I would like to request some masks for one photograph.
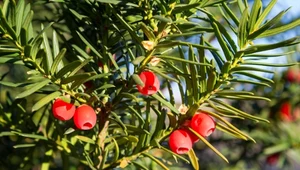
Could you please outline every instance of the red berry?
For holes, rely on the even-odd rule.
[[[291,109],[292,111],[291,106],[292,105],[288,102],[285,102],[281,105],[280,110],[280,117],[283,121],[290,122],[294,119],[293,118],[291,114]]]
[[[187,129],[188,134],[189,133],[191,140],[193,144],[199,141],[199,137],[194,134],[194,133]]]
[[[269,165],[276,165],[278,161],[280,155],[278,154],[280,153],[276,153],[274,154],[273,154],[269,156],[268,156],[266,160]]]
[[[171,150],[175,153],[180,154],[184,154],[188,152],[192,147],[192,142],[191,137],[188,132],[188,130],[184,129],[178,129],[174,131],[173,131],[170,136],[169,139],[169,146]]]
[[[153,72],[149,71],[142,71],[139,76],[142,81],[144,84],[144,86],[137,85],[137,87],[140,93],[144,95],[150,95],[154,94],[158,91],[160,87],[160,83],[157,77]]]
[[[199,140],[198,136],[197,136],[187,128],[191,126],[190,125],[191,121],[189,120],[185,120],[184,124],[182,125],[182,129],[186,129],[190,136],[193,144],[199,141]]]
[[[190,127],[194,130],[199,134],[204,137],[206,137],[210,135],[215,129],[215,122],[212,118],[212,117],[204,113],[196,113],[192,118],[190,125]]]
[[[295,83],[300,83],[300,70],[293,68],[291,68],[287,70],[286,75],[286,79],[288,82]]]
[[[91,129],[95,126],[97,118],[96,114],[93,108],[85,104],[83,104],[76,109],[73,120],[76,127],[81,130],[87,130]]]
[[[70,103],[68,103],[58,98],[58,99],[55,100],[52,106],[52,112],[55,118],[59,119],[60,120],[65,121],[69,120],[74,116],[75,110],[76,109],[74,105]]]

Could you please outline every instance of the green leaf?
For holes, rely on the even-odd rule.
[[[215,51],[218,51],[218,49],[213,47],[202,45],[186,42],[174,40],[170,41],[172,40],[168,41],[166,41],[168,40],[164,41],[155,46],[155,48],[165,48],[170,47],[168,48],[180,45],[186,46],[190,46],[200,49],[207,49]]]
[[[115,12],[115,8],[110,4],[107,6],[109,6],[112,11],[112,12],[123,26],[124,26],[127,31],[128,31],[132,38],[133,39],[137,42],[139,43],[143,40],[141,38],[136,35],[138,34],[136,34],[134,29],[129,25],[130,24],[126,22],[121,15],[120,16],[116,10]]]
[[[199,110],[212,116],[218,120],[222,122],[226,125],[226,128],[231,132],[229,133],[233,132],[236,136],[237,134],[240,138],[248,140],[249,139],[255,143],[257,142],[251,137],[240,130],[233,125],[221,116],[220,115],[206,110],[200,109]],[[206,102],[210,103],[208,104],[212,106],[214,105],[214,104],[208,100]],[[220,124],[218,121],[217,124]],[[218,107],[214,107],[212,108],[216,108]],[[218,110],[217,108],[216,110]]]
[[[275,28],[270,29],[265,31],[261,34],[257,37],[259,38],[262,38],[271,36],[276,35],[278,34],[289,30],[300,25],[300,19],[298,19],[290,23],[279,26]]]
[[[79,81],[83,80],[84,81],[90,77],[91,76],[95,74],[94,72],[90,73],[86,73],[76,74],[72,76],[66,77],[68,78],[64,78],[61,80],[61,84],[66,84],[70,83],[74,81]]]
[[[137,65],[139,65],[145,58],[145,56],[138,56],[140,57],[136,57],[132,62],[132,64]]]
[[[258,52],[270,50],[278,48],[285,47],[297,44],[300,42],[299,39],[299,37],[295,37],[293,38],[278,42],[278,43],[269,44],[255,45],[249,47],[239,52],[244,52],[245,54],[249,54]]]
[[[148,40],[153,41],[155,41],[155,37],[156,38],[153,32],[154,31],[152,31],[142,22],[141,21],[140,26],[143,32],[146,36],[148,39]]]
[[[257,75],[258,74],[253,74],[249,72],[245,71],[236,71],[238,72],[234,72],[234,74],[239,74],[249,77],[256,79],[260,81],[268,82],[269,83],[273,84],[274,82],[274,81],[265,77]]]
[[[237,0],[238,8],[239,6],[240,13],[243,13],[246,8],[248,8],[248,5],[246,0]]]
[[[48,37],[46,33],[46,31],[44,31],[42,35],[43,39],[43,46],[46,52],[46,63],[48,63],[44,66],[45,74],[47,74],[48,76],[50,69],[50,68],[53,62],[53,58],[52,51],[49,44]],[[41,29],[44,29],[43,23],[41,26]]]
[[[6,16],[8,15],[8,6],[10,2],[11,1],[5,0],[3,3],[3,4],[0,9],[1,11],[2,9],[1,14],[1,15]]]
[[[80,65],[75,68],[74,69],[69,75],[69,76],[73,76],[74,75],[81,69],[86,65],[89,63],[92,58],[87,58],[89,59],[84,60]]]
[[[91,58],[91,56],[89,55],[82,49],[75,44],[72,44],[72,46],[75,50],[76,51],[83,57],[83,59],[81,58],[78,59],[83,60],[86,59],[84,60]]]
[[[265,153],[263,154],[271,154],[281,152],[286,150],[290,148],[291,146],[288,142],[284,142],[282,143],[276,144],[276,145],[265,148],[263,152]]]
[[[27,12],[27,16],[26,14],[24,21],[23,19],[22,29],[23,27],[25,31],[26,29],[26,32],[30,31],[29,28],[29,26],[31,23],[34,13],[31,9],[30,3],[29,2],[26,6],[24,14]],[[29,38],[31,38],[30,36]]]
[[[215,0],[213,1],[207,0],[205,4],[204,2],[204,5],[201,5],[201,7],[205,7],[216,6],[221,3],[228,1],[226,0]]]
[[[95,140],[92,139],[88,137],[79,135],[77,135],[74,137],[84,142],[92,144],[95,144]]]
[[[173,81],[179,83],[179,81],[177,79],[170,76],[164,72],[163,71],[163,70],[156,67],[150,66],[149,67],[150,71],[151,70],[162,77],[168,80]]]
[[[17,148],[15,149],[20,148],[25,148],[34,147],[37,145],[34,143],[30,144],[18,144],[13,146],[13,148]]]
[[[137,168],[141,170],[150,170],[146,167],[145,166],[145,165],[139,163],[134,161],[129,162],[131,163]]]
[[[269,84],[261,82],[254,81],[250,80],[240,79],[233,79],[231,80],[230,81],[230,82],[245,83],[257,85],[260,85],[264,86],[271,87]]]
[[[112,111],[111,112],[111,113],[113,117],[112,121],[116,122],[122,129],[124,131],[125,135],[128,135],[126,126],[125,125],[122,121],[117,114],[118,113],[116,113]]]
[[[0,25],[4,27],[2,28],[5,28],[8,33],[12,38],[13,40],[17,41],[17,36],[15,32],[12,28],[8,23],[6,19],[4,18],[1,8],[0,9],[0,14],[2,13],[0,20],[2,24]]]
[[[73,17],[74,15],[77,19],[82,20],[85,18],[89,18],[87,16],[79,14],[78,12],[72,9],[69,9],[70,11],[73,15]]]
[[[43,40],[44,39],[40,38],[35,41],[35,42],[28,45],[26,46],[31,46],[31,50],[30,57],[31,55],[34,62],[38,56],[37,57],[38,52],[42,50],[41,48],[40,50],[41,43],[42,45]]]
[[[169,170],[168,166],[167,168],[166,166],[167,165],[165,165],[159,160],[153,156],[145,152],[144,152],[141,154],[149,158],[158,164],[161,168],[165,170]]]
[[[16,11],[16,16],[17,14],[16,19],[16,35],[19,36],[20,34],[23,21],[24,11],[25,5],[25,1],[21,1],[23,0],[19,1],[18,0]]]
[[[216,89],[214,88],[218,78],[217,75],[218,74],[214,71],[211,71],[208,76],[207,83],[207,87],[206,85],[207,89],[208,94],[209,93],[213,91],[214,90]]]
[[[226,3],[222,3],[222,6],[225,10],[231,19],[232,19],[236,26],[239,26],[240,23],[239,20],[232,10],[230,9]]]
[[[199,91],[200,91],[200,96],[201,98],[203,94],[207,91],[207,87],[206,86],[207,82],[206,78],[207,72],[208,71],[207,67],[200,67],[199,69],[199,73],[198,73],[200,77],[199,79],[200,83],[199,81],[200,88],[201,87]],[[198,49],[198,52],[200,63],[206,63],[205,50],[203,49]],[[204,38],[202,35],[200,39],[200,44],[204,44],[205,43]],[[220,60],[218,59],[221,58],[221,62],[223,59],[222,60],[221,56],[217,55],[213,55],[216,60]],[[212,53],[214,53],[213,51]],[[220,64],[221,66],[221,63]]]
[[[197,132],[192,129],[193,128],[188,127],[189,130],[195,135],[204,143],[213,151],[219,156],[226,162],[229,163],[225,156],[221,153],[214,147],[203,137],[197,133]]]
[[[15,97],[18,98],[23,98],[28,96],[32,94],[37,91],[51,82],[49,79],[45,79],[44,81],[37,83],[36,83],[31,87],[33,88],[28,89],[23,92],[22,92]]]
[[[17,26],[16,25],[16,11],[17,13],[16,8],[16,2],[14,1],[10,1],[9,7],[7,18],[9,24],[13,27]]]
[[[228,61],[231,61],[233,57],[233,55],[228,48],[229,45],[230,47],[230,45],[226,43],[219,29],[218,25],[215,22],[211,23],[211,24],[215,31],[215,34],[218,40],[218,42],[220,45],[224,53],[225,57]]]
[[[165,17],[161,15],[155,15],[151,18],[156,19],[162,22],[167,23],[172,23],[172,19],[170,18]]]
[[[135,74],[134,74],[131,76],[134,81],[136,84],[142,86],[140,87],[144,87],[144,82],[140,79],[139,75]]]
[[[70,134],[76,130],[73,128],[68,128],[64,133],[64,135],[66,135]]]
[[[263,26],[256,30],[253,31],[255,32],[250,32],[249,37],[248,35],[248,39],[253,39],[257,37],[261,34],[267,30],[272,27],[279,22],[280,22],[280,21],[283,16],[289,9],[286,10],[281,12],[269,21],[263,25]]]
[[[147,130],[137,127],[133,125],[125,124],[127,130],[132,132],[136,134],[143,134],[150,135],[150,131],[149,133]],[[109,127],[113,127],[116,125],[112,125]]]
[[[97,88],[95,89],[97,90],[101,90],[111,88],[116,88],[116,86],[112,84],[105,84]],[[109,75],[108,73],[107,75]]]
[[[12,132],[12,133],[20,136],[30,138],[42,140],[48,140],[48,138],[40,135],[32,134],[24,133],[13,131]]]
[[[12,132],[7,132],[9,131],[5,132],[6,131],[0,133],[0,137],[7,136],[11,136],[16,135]]]
[[[42,35],[43,35],[42,39],[43,38],[44,39],[44,35],[46,34],[44,34],[48,28],[49,29],[54,23],[55,22],[52,22],[50,23],[45,27],[41,30],[43,31],[40,31],[38,35],[34,37],[36,38],[32,39],[32,41],[30,41],[30,45],[35,46],[34,44],[36,44],[38,40],[39,40]],[[46,35],[45,37],[47,37]],[[47,40],[48,42],[48,39]]]
[[[53,38],[52,42],[53,54],[53,56],[57,56],[59,53],[59,48],[60,50],[59,45],[57,34],[55,30],[53,30],[52,35],[52,40]]]
[[[244,49],[246,47],[247,43],[247,38],[249,33],[248,26],[248,17],[249,19],[248,12],[248,8],[245,8],[243,12],[243,14],[240,20],[241,20],[239,25],[238,32],[238,44],[240,48],[240,49]]]
[[[64,76],[70,72],[75,71],[73,70],[81,65],[81,61],[79,60],[75,61],[74,61],[66,65],[60,70],[58,72],[55,77],[57,78],[61,78],[66,77]]]
[[[139,110],[136,110],[133,106],[125,105],[131,112],[132,113],[137,117],[140,124],[144,124],[145,122],[145,121],[141,115],[138,111]]]
[[[159,142],[156,140],[159,140],[161,138],[162,134],[164,131],[165,122],[167,114],[167,111],[163,109],[162,111],[161,109],[161,111],[156,108],[157,107],[151,106],[152,110],[156,113],[157,117],[155,127],[155,129],[151,137],[151,142],[156,142],[154,143]]]
[[[113,137],[112,140],[115,146],[114,158],[113,156],[112,162],[116,162],[118,159],[120,154],[120,150],[118,145],[115,139]]]
[[[172,151],[166,148],[161,146],[160,149],[161,149],[166,152],[170,154],[172,154],[173,157],[176,157],[186,162],[186,163],[190,164],[190,161],[183,156],[180,155],[175,153]]]
[[[41,108],[47,104],[48,104],[54,99],[62,94],[60,91],[56,91],[52,93],[48,95],[47,95],[41,99],[36,103],[32,106],[32,112],[39,110]]]
[[[237,133],[233,129],[229,128],[218,122],[216,122],[216,129],[217,129],[223,132],[233,136],[236,138],[242,139],[243,140],[247,140],[245,141],[249,140],[245,137]]]
[[[229,99],[244,100],[263,100],[271,102],[269,101],[272,101],[268,98],[260,96],[248,95],[219,95],[218,98],[225,98]]]
[[[14,57],[9,57],[1,56],[0,59],[0,63],[3,64],[12,63],[13,64],[24,65],[24,63],[21,59]],[[1,53],[1,48],[0,51]]]
[[[262,13],[257,20],[255,25],[254,28],[258,28],[268,15],[269,14],[271,10],[274,6],[276,4],[277,0],[271,0],[269,4],[267,6],[263,11]]]
[[[252,32],[257,29],[254,27],[258,18],[259,18],[262,8],[262,4],[261,0],[254,0],[254,1],[250,14],[249,23],[248,27],[249,25],[249,32]]]
[[[243,117],[253,120],[258,121],[258,122],[261,121],[269,123],[269,121],[265,119],[255,116],[252,115],[242,111],[220,100],[213,98],[210,99],[210,100],[225,107],[225,108],[230,109],[228,110],[235,114],[240,115]]]
[[[51,65],[50,75],[54,75],[59,65],[62,60],[62,59],[64,56],[66,52],[66,50],[64,47],[57,55],[54,60],[52,66]]]
[[[122,2],[123,1],[117,0],[97,0],[98,2],[105,3],[114,4],[115,5]]]
[[[230,20],[224,12],[222,8],[220,7],[222,6],[219,6],[219,10],[221,13],[223,18],[226,22],[228,25],[228,26],[234,34],[237,34],[236,26],[239,26],[235,24],[235,26],[232,22],[232,21],[231,17]],[[229,32],[228,30],[227,32]]]
[[[87,77],[84,81],[81,81],[82,83],[85,82],[98,79],[105,78],[106,78],[112,75],[113,74],[109,73],[96,74],[93,72],[89,73],[91,76]],[[108,88],[114,87],[114,86],[110,84],[106,84],[104,85],[99,88],[100,89],[102,87],[102,88],[106,87],[110,87]]]
[[[163,59],[172,60],[180,62],[183,62],[196,65],[200,65],[205,66],[212,67],[212,65],[207,63],[203,63],[195,61],[188,60],[181,58],[173,56],[161,55],[160,55],[156,57]]]
[[[243,71],[256,71],[268,73],[274,73],[274,71],[270,70],[263,69],[261,68],[246,66],[238,66],[240,67],[235,67],[230,70],[230,73],[233,73]]]
[[[188,155],[193,167],[195,170],[199,170],[200,168],[199,164],[198,159],[193,149],[190,149],[188,153]]]
[[[0,47],[0,53],[18,53],[21,51],[19,49],[15,48],[4,48]]]
[[[137,102],[140,100],[134,95],[130,93],[124,92],[123,91],[120,95],[120,97],[124,98],[128,98],[133,100]]]
[[[245,91],[241,91],[227,90],[220,90],[222,91],[217,91],[216,94],[221,95],[254,95],[254,93],[252,92]]]
[[[270,53],[266,54],[262,53],[247,54],[243,56],[243,58],[250,57],[263,58],[261,59],[272,57],[286,56],[291,54],[296,52],[294,51],[287,51],[289,52],[278,53],[274,54],[275,53],[271,54],[268,54]]]
[[[94,47],[85,37],[84,39],[84,36],[79,33],[81,32],[76,31],[76,32],[81,40],[85,43],[85,45],[91,49],[97,56],[98,57],[101,59],[102,58],[104,58],[102,56]]]
[[[285,63],[281,64],[277,63],[272,63],[260,62],[256,62],[244,60],[241,64],[241,66],[246,65],[253,65],[260,66],[275,67],[287,67],[299,64],[297,63]]]
[[[199,2],[195,3],[189,4],[177,4],[172,12],[172,14],[183,13],[181,12],[188,11],[197,7],[201,5],[201,3]]]
[[[194,35],[198,35],[203,33],[206,31],[187,31],[189,32],[181,33],[168,34],[166,37],[170,38],[185,37],[189,37]]]
[[[151,95],[151,96],[160,102],[164,105],[168,107],[171,111],[177,115],[179,114],[178,108],[177,110],[173,105],[169,104],[171,103],[167,101],[161,97],[157,94],[155,94]]]

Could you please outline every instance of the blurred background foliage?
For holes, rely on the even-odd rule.
[[[255,113],[261,117],[270,120],[270,124],[262,123],[253,123],[253,121],[247,120],[232,119],[231,122],[245,132],[255,139],[256,143],[240,140],[219,131],[213,134],[209,139],[210,143],[214,145],[217,149],[227,157],[229,164],[226,163],[202,143],[198,142],[194,148],[199,160],[201,169],[222,169],[227,170],[254,169],[300,169],[300,139],[298,133],[300,126],[299,120],[300,108],[300,82],[292,80],[289,76],[289,71],[292,70],[296,76],[295,80],[300,77],[299,66],[297,65],[287,69],[278,69],[274,75],[264,74],[263,76],[271,78],[275,83],[270,87],[263,87],[250,84],[236,84],[236,88],[247,91],[252,91],[263,96],[271,99],[271,102],[256,100],[247,101],[226,100],[232,105],[248,113]],[[102,13],[104,11],[96,11],[81,6],[79,10],[83,10],[88,13],[91,10],[91,16],[79,16],[76,18],[67,11],[60,7],[61,3],[45,3],[48,1],[31,1],[29,0],[25,3],[31,3],[31,7],[35,14],[33,18],[33,30],[40,30],[41,22],[45,25],[53,21],[57,22],[47,32],[51,38],[52,30],[56,30],[59,35],[59,42],[68,41],[69,44],[77,44],[82,49],[89,50],[77,35],[76,30],[68,30],[76,24],[80,25],[80,22],[85,22],[85,28],[88,37],[97,41],[103,30],[108,23],[103,23],[100,16],[105,17]],[[36,170],[48,167],[53,170],[66,167],[63,163],[66,155],[61,154],[59,149],[54,151],[50,149],[51,144],[47,145],[40,145],[36,142],[35,147],[25,147],[34,143],[33,139],[16,136],[1,136],[0,155],[0,169],[32,169]],[[30,113],[33,105],[43,97],[43,94],[35,94],[27,97],[26,101],[14,102],[16,96],[27,87],[9,87],[4,85],[0,85],[0,99],[2,112],[11,112],[10,116],[24,116],[24,117],[13,119],[20,121],[27,119],[32,116],[20,113]],[[9,81],[17,84],[25,81],[28,77],[26,72],[30,70],[22,65],[12,64],[0,64],[0,71],[1,81]],[[159,158],[163,157],[163,162],[171,169],[191,169],[193,167],[183,162],[175,163],[171,154],[167,154],[158,149],[154,149],[150,153]],[[290,54],[286,62],[285,57],[274,59],[284,63],[299,62],[299,45],[290,47],[288,51],[294,50],[296,53]],[[269,42],[281,40],[292,32],[299,36],[299,26],[287,32],[262,40]],[[71,157],[67,167],[74,170],[89,169],[86,165]],[[154,161],[148,158],[141,158],[137,162],[151,169],[161,169]],[[218,19],[220,23],[226,23],[219,10],[211,7],[210,12]],[[16,122],[15,125],[20,125],[25,126],[29,133],[34,129],[35,125]],[[216,39],[215,34],[207,34],[206,39],[213,43]],[[138,163],[127,166],[126,169],[139,169]],[[281,114],[290,114],[293,119],[288,119],[282,118]],[[6,125],[5,117],[0,117],[0,125]],[[186,38],[192,42],[200,38],[196,36]],[[67,55],[65,59],[69,62],[76,58]],[[290,104],[290,109],[282,109],[284,103]],[[110,42],[108,39],[106,43],[112,43],[108,46],[113,46],[117,42]],[[75,4],[80,1],[73,1],[75,9],[79,7]],[[6,126],[1,126],[1,131],[9,130],[2,127]],[[262,1],[265,6],[270,1]],[[53,156],[54,158],[52,162],[47,161]],[[233,4],[232,9],[239,10]],[[297,16],[290,20],[297,20]],[[113,51],[112,49],[111,53],[115,53],[119,50]],[[249,1],[250,6],[254,1]],[[16,145],[16,144],[24,143],[24,145]],[[287,22],[283,19],[282,24]],[[70,50],[72,47],[65,46]],[[50,106],[44,108],[49,110]],[[50,114],[50,112],[45,112],[45,114]],[[70,11],[74,14],[76,11]],[[97,13],[100,15],[93,15]]]

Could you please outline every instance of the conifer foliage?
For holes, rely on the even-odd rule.
[[[1,3],[0,18],[0,64],[21,65],[26,71],[26,80],[16,83],[5,79],[5,73],[0,80],[0,85],[20,90],[18,94],[9,96],[0,109],[0,137],[8,141],[14,149],[23,151],[23,160],[13,166],[20,169],[29,169],[35,165],[37,159],[42,169],[48,169],[52,166],[68,169],[74,161],[91,169],[111,169],[117,167],[135,166],[139,169],[149,169],[137,160],[147,157],[163,169],[169,169],[164,154],[172,154],[172,162],[181,161],[192,165],[193,169],[198,169],[201,162],[196,156],[192,146],[196,142],[202,142],[227,163],[226,157],[210,143],[208,137],[218,130],[241,140],[249,140],[255,142],[253,138],[231,123],[231,119],[248,120],[263,123],[270,122],[253,113],[248,113],[229,104],[227,100],[257,100],[270,101],[270,99],[252,92],[236,89],[236,84],[251,84],[256,86],[271,87],[273,81],[254,72],[273,73],[268,67],[286,67],[296,63],[287,64],[264,62],[266,58],[287,55],[285,54],[271,54],[270,50],[287,47],[299,43],[298,37],[267,44],[259,44],[255,40],[272,36],[289,30],[299,25],[299,19],[283,25],[280,19],[287,13],[288,9],[280,12],[271,19],[268,15],[277,1],[272,0],[264,7],[261,0],[255,0],[251,6],[244,0],[121,0],[82,0],[78,1],[62,0],[43,1],[5,0]],[[181,143],[174,143],[177,137],[184,141],[186,148],[180,148]],[[164,153],[159,157],[151,153],[155,148]],[[10,164],[3,163],[3,167],[12,168]],[[62,164],[57,163],[58,156],[62,159]],[[37,97],[36,101],[30,105],[30,100]],[[189,41],[191,37],[196,41]]]

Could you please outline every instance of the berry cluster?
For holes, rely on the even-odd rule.
[[[187,127],[189,127],[195,131],[195,132],[204,137],[206,137],[210,135],[215,129],[215,122],[212,117],[204,113],[198,112],[193,116],[191,120],[187,120],[184,125],[180,128],[172,132],[169,138],[169,143],[170,149],[174,152],[178,154],[182,154],[186,153],[191,149],[193,144],[200,140],[199,139],[194,133],[190,131]],[[140,79],[143,83],[143,87],[142,85],[137,85],[137,88],[140,93],[144,95],[151,95],[157,93],[160,87],[160,83],[158,78],[157,77],[153,72],[149,71],[144,71],[139,74]]]
[[[212,117],[206,114],[207,113],[198,112],[193,116],[191,120],[182,127],[172,132],[169,138],[169,145],[171,150],[175,153],[180,154],[184,154],[188,152],[192,147],[193,144],[197,142],[199,138],[192,132],[186,127],[190,127],[192,129],[200,135],[204,137],[208,137],[215,129],[215,122]]]
[[[64,121],[65,121],[69,120],[73,118],[74,123],[77,128],[81,130],[87,130],[91,129],[95,126],[97,119],[96,113],[95,112],[93,108],[88,105],[84,104],[83,104],[76,108],[75,105],[66,102],[61,99],[57,98],[54,102],[52,106],[52,110],[53,116],[57,119]]]

